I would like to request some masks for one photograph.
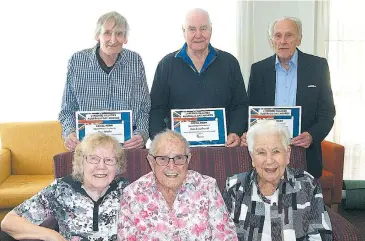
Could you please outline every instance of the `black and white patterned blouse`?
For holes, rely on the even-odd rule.
[[[332,234],[331,223],[323,199],[322,191],[318,182],[307,172],[287,167],[278,188],[271,197],[265,197],[257,187],[258,174],[255,169],[227,178],[227,184],[223,196],[229,212],[236,226],[237,235],[239,240],[244,241],[258,241],[269,240],[276,241],[299,240],[332,240]]]
[[[48,217],[52,216],[58,221],[59,227],[59,233],[68,240],[91,241],[110,241],[117,240],[117,218],[122,191],[129,182],[122,178],[117,178],[110,184],[108,189],[103,196],[99,198],[96,202],[91,199],[83,188],[81,183],[73,179],[72,176],[69,176],[57,179],[33,197],[25,201],[13,209],[17,214],[25,218],[31,222],[38,225],[42,223]]]

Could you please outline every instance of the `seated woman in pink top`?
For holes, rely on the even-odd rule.
[[[139,179],[124,189],[121,201],[120,214],[118,224],[118,240],[231,240],[237,240],[234,224],[230,217],[214,178],[187,169],[191,156],[188,142],[178,133],[171,131],[165,131],[155,136],[152,142],[149,154],[147,158],[151,167],[152,171]]]

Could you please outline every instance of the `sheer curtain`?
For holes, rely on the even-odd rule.
[[[94,38],[94,31],[97,19],[103,14],[109,11],[116,11],[127,17],[131,29],[128,43],[124,46],[141,54],[145,66],[148,84],[151,87],[156,66],[162,57],[180,48],[184,42],[181,28],[186,13],[189,9],[197,7],[203,8],[209,12],[213,26],[213,33],[211,41],[214,47],[227,51],[236,56],[236,1],[204,0],[178,0],[174,1],[164,0],[127,0],[123,1],[113,0],[98,1],[94,0],[70,0],[58,1],[36,0],[30,1],[24,0],[0,1],[0,18],[2,34],[0,40],[1,51],[0,66],[0,122],[52,120],[56,120],[59,112],[66,74],[67,61],[74,52],[94,46],[96,42]]]
[[[365,118],[365,21],[363,17],[363,9],[360,1],[348,1],[332,0],[330,3],[330,32],[328,44],[329,46],[328,57],[331,73],[332,87],[334,95],[337,113],[333,130],[333,137],[334,141],[345,146],[345,156],[344,179],[352,179],[365,180],[365,131],[363,126]]]
[[[249,79],[250,70],[251,64],[255,62],[255,47],[256,49],[255,35],[253,34],[255,26],[254,25],[254,1],[237,1],[236,5],[237,7],[237,25],[236,30],[237,28],[237,57],[240,63],[241,70],[245,83],[247,91]]]

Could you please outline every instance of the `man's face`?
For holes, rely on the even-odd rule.
[[[113,21],[110,21],[105,23],[100,34],[96,39],[100,44],[100,49],[104,54],[109,55],[116,55],[120,53],[124,44],[127,42],[124,30],[114,28],[115,24]]]
[[[301,44],[301,38],[298,33],[296,23],[291,20],[286,19],[284,20],[280,20],[275,24],[273,32],[273,36],[271,38],[271,42],[274,50],[280,61],[285,63],[289,62],[295,51],[296,47]]]
[[[207,50],[210,42],[212,31],[211,27],[209,23],[208,17],[206,14],[199,12],[193,12],[187,17],[184,29],[185,27],[184,36],[185,40],[188,46],[188,49],[195,52],[203,52]]]

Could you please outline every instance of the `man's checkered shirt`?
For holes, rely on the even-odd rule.
[[[148,123],[150,107],[150,98],[145,73],[144,66],[141,58],[137,53],[123,48],[117,61],[109,74],[105,73],[99,64],[95,53],[98,46],[93,48],[84,50],[74,53],[68,62],[67,78],[62,100],[61,110],[59,114],[59,120],[63,129],[62,135],[65,137],[70,133],[75,131],[75,111],[99,111],[122,110],[132,110],[133,118],[134,134],[141,134],[146,142],[148,138]]]

